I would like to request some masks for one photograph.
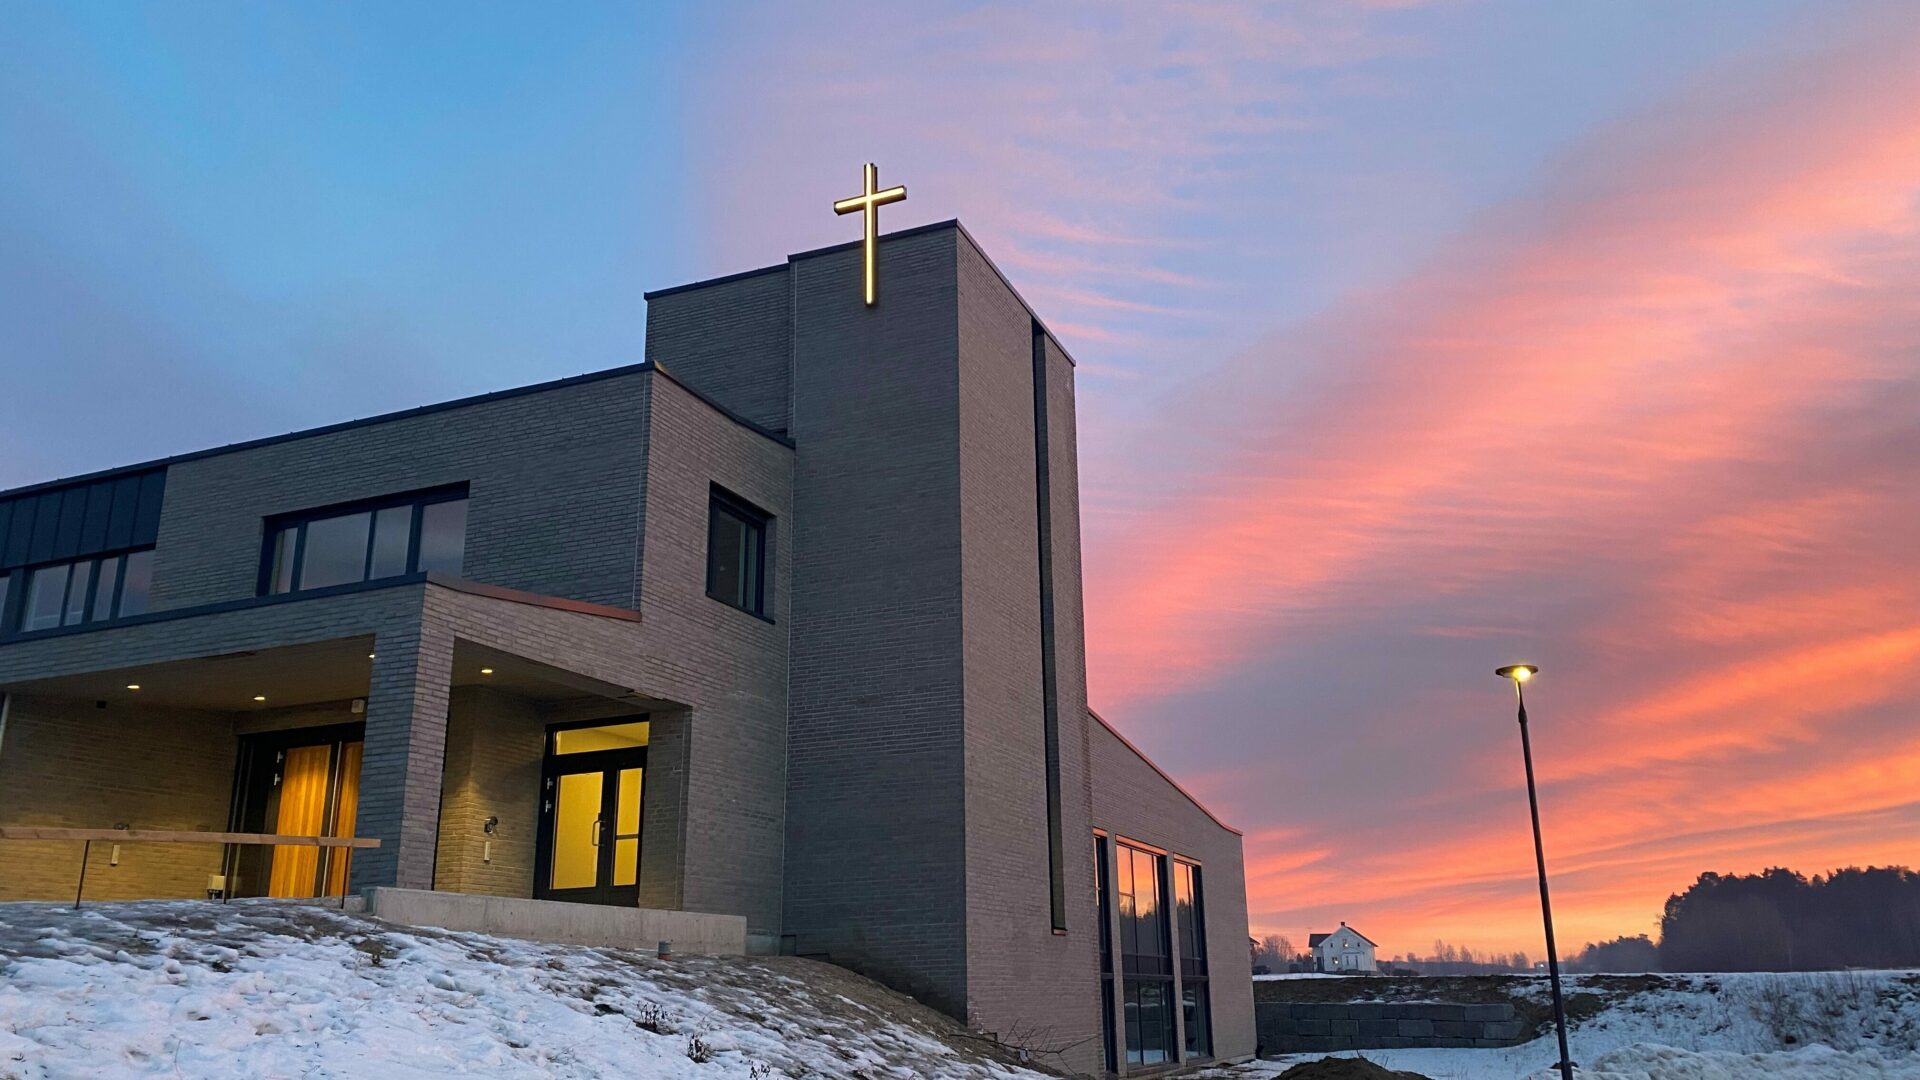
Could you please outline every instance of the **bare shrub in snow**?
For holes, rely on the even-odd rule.
[[[673,1028],[666,1009],[659,1004],[650,1002],[642,1005],[637,1014],[632,1017],[636,1026],[656,1034],[667,1034],[672,1032]]]

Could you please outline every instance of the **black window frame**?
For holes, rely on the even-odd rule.
[[[1096,902],[1099,924],[1099,936],[1102,1014],[1102,1031],[1105,1066],[1108,1073],[1118,1073],[1116,1036],[1114,1014],[1116,1008],[1114,962],[1114,948],[1112,924],[1114,907],[1112,872],[1112,840],[1105,832],[1095,831],[1094,836]]]
[[[772,515],[717,484],[711,484],[709,492],[707,541],[705,565],[705,591],[709,598],[768,622],[774,621],[767,608],[774,536],[774,519]],[[742,604],[732,597],[717,593],[716,554],[718,518],[723,512],[747,527],[749,535],[757,538],[753,595],[750,604]]]
[[[305,554],[308,526],[317,521],[360,513],[369,514],[366,545],[362,555],[361,578],[341,585],[402,578],[419,573],[423,512],[429,506],[470,499],[468,484],[462,483],[306,509],[270,516],[263,520],[256,596],[289,595],[340,586],[300,587]],[[377,544],[377,517],[381,511],[411,506],[406,568],[402,573],[371,576]],[[297,529],[291,565],[288,572],[289,587],[283,592],[274,592],[276,544],[282,531]],[[463,535],[463,567],[465,548]]]
[[[128,562],[132,556],[152,553],[156,546],[149,544],[14,567],[0,573],[0,638],[40,634],[106,624],[147,613],[150,606],[138,612],[122,614]],[[62,593],[59,621],[51,626],[26,629],[27,605],[32,579],[36,573],[68,566],[68,579]],[[94,618],[103,563],[115,562],[113,583],[106,616]],[[86,563],[86,581],[78,620],[70,623],[64,618],[73,605],[72,593],[74,577],[70,568]],[[151,568],[149,564],[149,605],[151,585]]]
[[[1175,923],[1179,931],[1180,1007],[1183,1011],[1184,1053],[1190,1059],[1209,1058],[1213,1056],[1209,970],[1207,948],[1203,866],[1196,861],[1176,856],[1172,860]],[[1187,882],[1190,899],[1183,914],[1180,897],[1183,874]]]
[[[1116,837],[1115,859],[1125,852],[1130,861],[1129,871],[1115,883],[1121,927],[1117,948],[1123,1001],[1134,1010],[1125,1026],[1125,1060],[1129,1066],[1154,1067],[1179,1063],[1182,1047],[1177,1041],[1175,960],[1172,943],[1172,879],[1169,853],[1149,846]],[[1152,885],[1157,914],[1150,922],[1137,915],[1138,897],[1145,895],[1130,864],[1133,855],[1147,856],[1156,878]],[[1147,1060],[1148,1038],[1145,1009],[1148,992],[1159,997],[1159,1049],[1166,1055],[1158,1060]],[[1142,950],[1138,934],[1144,929],[1155,935],[1150,949]],[[1132,892],[1119,891],[1120,880],[1134,882]],[[1137,913],[1129,918],[1129,901]]]

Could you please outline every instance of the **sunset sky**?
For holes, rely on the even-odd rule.
[[[646,290],[752,267],[858,234],[829,209],[870,159],[911,197],[882,213],[887,230],[959,216],[1077,356],[1092,704],[1246,836],[1252,928],[1303,938],[1346,919],[1396,956],[1444,940],[1481,949],[1542,951],[1512,696],[1491,669],[1518,658],[1544,667],[1529,696],[1562,945],[1653,929],[1662,901],[1702,872],[1920,862],[1920,20],[1910,3],[1398,2],[792,5],[667,9],[412,5],[24,5],[0,11],[0,487],[639,360]]]

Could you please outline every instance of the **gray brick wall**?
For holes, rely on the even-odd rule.
[[[464,578],[543,594],[626,607],[634,606],[634,574],[643,450],[642,395],[650,373],[636,373],[336,431],[180,463],[170,467],[154,561],[153,606],[156,610],[252,597],[257,591],[264,517],[459,482],[471,486]]]
[[[788,266],[778,267],[705,286],[650,295],[647,302],[646,356],[688,385],[749,420],[771,430],[785,432],[791,425],[792,287]]]
[[[965,684],[968,1020],[985,1031],[1023,1032],[1031,1044],[1072,1047],[1058,1064],[1087,1071],[1098,1065],[1099,995],[1083,758],[1079,752],[1085,713],[1084,658],[1080,647],[1078,553],[1070,370],[1047,370],[1054,636],[1063,791],[1066,933],[1053,933],[1045,758],[1032,317],[969,239],[956,233],[959,292],[959,391]]]
[[[787,667],[791,620],[793,451],[733,421],[668,377],[653,378],[648,407],[650,442],[644,485],[645,515],[642,571],[644,690],[688,707],[664,718],[649,754],[649,803],[655,776],[678,787],[680,831],[673,837],[681,867],[679,908],[747,916],[750,933],[776,935],[781,922],[787,743]],[[771,514],[767,619],[749,614],[705,594],[709,493],[715,483]],[[684,780],[663,770],[682,769]]]
[[[788,799],[786,929],[803,953],[822,954],[909,991],[959,1017],[966,1014],[964,778],[957,293],[954,231],[936,231],[885,241],[880,249],[883,301],[869,310],[859,294],[858,251],[842,250],[796,260],[791,268],[795,298],[793,639]]]

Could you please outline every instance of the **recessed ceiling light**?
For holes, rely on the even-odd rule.
[[[368,660],[372,660],[376,658],[376,654],[371,652],[367,656]]]
[[[126,684],[126,689],[130,691],[137,691],[141,689],[140,684],[134,683]]]
[[[494,673],[494,669],[490,667],[483,667],[480,669],[480,673],[484,676],[489,676]]]
[[[255,695],[252,700],[256,702],[263,703],[268,699],[263,695]]]

